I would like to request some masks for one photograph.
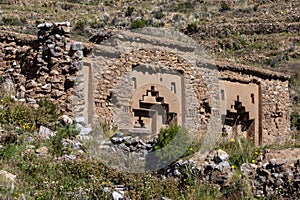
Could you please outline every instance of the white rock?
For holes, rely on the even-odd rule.
[[[0,170],[0,179],[1,177],[5,178],[6,181],[15,182],[16,176],[17,175],[14,175],[4,170]]]
[[[73,120],[68,116],[67,115],[63,115],[59,118],[66,124],[73,124]]]
[[[122,191],[115,191],[112,193],[113,199],[114,200],[119,200],[124,199],[124,192]]]
[[[48,128],[43,126],[40,126],[39,133],[39,135],[45,138],[49,139],[51,137],[55,136],[56,134],[57,133]]]

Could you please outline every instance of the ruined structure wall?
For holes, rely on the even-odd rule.
[[[69,23],[46,23],[39,26],[39,34],[37,38],[33,36],[7,32],[2,32],[0,35],[0,73],[2,80],[11,79],[14,84],[17,98],[32,104],[37,104],[37,99],[46,99],[51,101],[58,105],[59,109],[65,114],[72,115],[74,110],[73,106],[73,92],[78,76],[77,72],[81,69],[81,60],[83,56],[82,48],[82,44],[77,42],[73,42],[69,39],[70,33],[70,27]]]
[[[258,89],[259,115],[259,134],[256,139],[262,141],[262,145],[285,141],[289,139],[289,104],[288,77],[276,72],[251,68],[229,66],[225,64],[215,64],[205,61],[199,62],[191,55],[195,50],[189,44],[184,42],[178,43],[174,40],[166,40],[138,34],[124,34],[102,45],[95,45],[94,49],[88,56],[84,56],[82,43],[69,40],[70,28],[68,24],[47,23],[40,26],[39,38],[7,32],[0,34],[0,74],[2,79],[11,78],[17,91],[16,96],[26,102],[36,104],[36,100],[46,98],[56,103],[63,112],[70,115],[78,113],[86,123],[97,122],[104,122],[120,124],[131,124],[130,113],[130,102],[133,92],[132,70],[139,65],[146,65],[160,66],[180,72],[182,76],[182,99],[182,122],[185,126],[194,131],[207,132],[213,134],[219,131],[216,127],[211,126],[211,130],[207,130],[209,120],[213,124],[218,124],[222,108],[218,101],[220,97],[219,73],[223,80],[236,83],[255,85]]]
[[[288,81],[286,80],[272,80],[266,79],[261,82],[261,94],[262,100],[261,104],[262,110],[262,132],[263,144],[267,144],[282,143],[287,141],[291,139],[290,136],[290,110],[291,108],[289,100],[289,96]]]
[[[96,108],[98,112],[98,120],[101,121],[116,120],[113,122],[122,127],[125,127],[132,124],[129,109],[130,103],[129,101],[133,93],[133,82],[130,74],[132,70],[132,66],[152,64],[153,65],[162,66],[172,69],[186,72],[182,75],[185,77],[184,82],[186,94],[184,97],[184,102],[189,102],[189,106],[183,109],[186,121],[182,123],[197,132],[200,119],[199,112],[200,109],[198,100],[194,91],[194,87],[205,87],[205,83],[198,85],[193,85],[193,81],[189,78],[188,74],[191,73],[190,68],[188,63],[181,61],[180,63],[176,62],[181,59],[174,54],[161,51],[140,50],[129,53],[122,54],[120,59],[110,59],[111,65],[106,64],[102,65],[98,62],[102,58],[93,60],[93,54],[90,58],[90,62],[95,66],[94,70],[99,72],[94,76],[94,80],[98,83],[95,89],[95,96]],[[111,93],[113,93],[113,99],[107,100]],[[205,93],[201,95],[204,97]],[[188,120],[190,116],[191,120]],[[201,89],[198,90],[200,93]],[[134,59],[136,60],[129,60]]]
[[[239,69],[240,73],[234,72],[238,69],[219,66],[220,71],[223,79],[241,83],[245,84],[249,83],[258,85],[259,90],[258,94],[259,98],[259,111],[260,119],[258,124],[259,128],[258,134],[255,139],[257,144],[259,140],[261,145],[265,145],[277,143],[282,143],[290,140],[290,108],[288,81],[288,76],[281,75],[276,72],[271,72],[267,70],[250,71],[247,69]]]

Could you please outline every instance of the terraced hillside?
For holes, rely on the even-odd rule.
[[[277,67],[297,64],[300,56],[299,50],[300,38],[299,34],[300,26],[300,2],[296,0],[255,0],[247,1],[243,0],[225,1],[216,0],[206,1],[202,0],[184,1],[168,1],[164,0],[150,1],[119,1],[75,0],[54,1],[38,0],[29,1],[23,0],[1,0],[1,28],[27,33],[36,33],[36,25],[45,21],[70,21],[74,30],[74,38],[83,40],[87,40],[92,34],[96,33],[101,29],[126,29],[147,26],[164,27],[179,30],[191,36],[205,46],[215,59],[253,65]]]

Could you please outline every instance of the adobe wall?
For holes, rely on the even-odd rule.
[[[258,86],[259,108],[260,109],[259,116],[260,120],[259,121],[260,130],[255,139],[257,143],[261,140],[260,144],[264,145],[267,144],[282,143],[286,141],[290,140],[290,111],[289,90],[288,86],[289,82],[289,76],[276,72],[263,69],[258,69],[256,68],[231,66],[224,64],[219,64],[218,67],[222,77],[224,80],[228,80],[232,82],[239,82],[245,84],[254,84]]]
[[[259,116],[259,120],[256,119],[255,143],[261,145],[284,142],[289,139],[289,107],[288,76],[276,72],[248,67],[236,66],[209,61],[199,46],[183,36],[171,35],[163,32],[157,33],[148,30],[144,33],[135,33],[131,32],[121,33],[100,45],[96,45],[92,48],[79,42],[69,40],[70,28],[68,23],[46,23],[40,26],[39,36],[37,37],[7,32],[0,33],[0,73],[2,81],[10,77],[14,83],[17,92],[16,97],[26,102],[35,104],[37,99],[47,98],[57,104],[64,113],[77,118],[83,123],[101,122],[117,124],[121,128],[128,128],[132,125],[131,110],[132,104],[130,100],[136,89],[132,80],[134,68],[140,66],[158,67],[178,72],[182,78],[181,89],[181,94],[177,96],[181,106],[182,124],[194,133],[213,135],[221,131],[221,127],[213,124],[221,124],[221,116],[225,114],[235,97],[240,95],[241,99],[246,98],[242,102],[250,112],[251,116]],[[226,81],[232,85],[241,84],[248,86],[254,91],[256,105],[259,109],[255,113],[251,107],[251,101],[247,102],[250,98],[249,94],[243,94],[233,87],[227,87],[230,91],[226,92],[228,103],[222,103],[221,91],[226,85]],[[173,92],[169,82],[161,83]],[[145,83],[151,84],[150,78]]]

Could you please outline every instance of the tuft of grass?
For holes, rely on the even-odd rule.
[[[255,162],[256,158],[260,151],[260,149],[256,148],[253,142],[254,141],[250,141],[245,138],[244,138],[236,137],[238,138],[233,138],[228,142],[222,142],[218,145],[216,149],[221,149],[225,151],[230,155],[229,162],[232,165],[239,168],[243,163],[250,163]]]

